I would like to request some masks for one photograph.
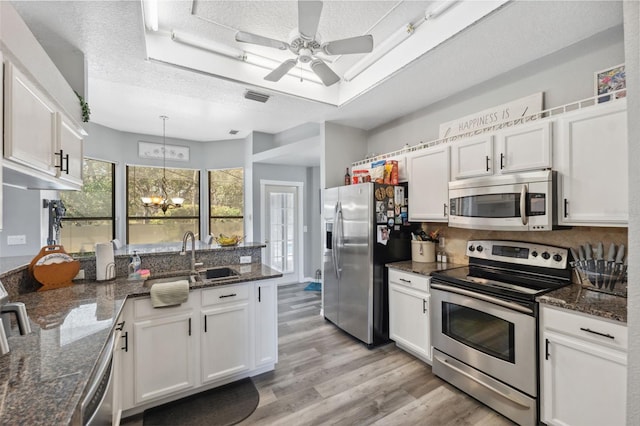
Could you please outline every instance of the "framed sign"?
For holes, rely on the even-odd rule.
[[[603,70],[595,72],[595,94],[598,98],[598,103],[609,101],[612,97],[608,94],[622,89],[626,89],[626,81],[625,64],[620,64],[613,67]],[[626,97],[626,90],[614,93],[615,99]]]
[[[165,148],[166,150],[166,160],[189,162],[189,147],[185,146],[167,145],[149,142],[139,141],[138,144],[138,154],[139,158],[156,159],[161,159],[165,158]]]

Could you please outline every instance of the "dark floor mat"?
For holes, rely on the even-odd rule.
[[[144,411],[143,426],[165,425],[224,426],[237,424],[253,413],[259,402],[259,394],[250,377],[210,390],[156,407]]]

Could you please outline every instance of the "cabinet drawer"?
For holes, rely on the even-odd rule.
[[[626,351],[628,346],[628,338],[626,325],[619,323],[578,312],[545,306],[542,306],[542,322],[544,329],[551,330],[577,337]]]
[[[134,318],[137,319],[152,317],[160,317],[169,316],[191,311],[192,307],[188,302],[180,305],[168,307],[156,308],[153,307],[150,298],[146,297],[144,298],[137,298],[133,300],[133,306]],[[190,291],[189,297],[190,299],[196,296]]]
[[[389,282],[408,287],[428,293],[429,291],[430,277],[412,273],[400,271],[390,268],[388,276]]]
[[[202,290],[202,306],[207,306],[232,302],[243,300],[247,300],[249,297],[249,291],[250,287],[249,284],[243,284],[239,285],[232,285],[222,286],[210,289]]]

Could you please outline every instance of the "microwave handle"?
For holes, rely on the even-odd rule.
[[[528,185],[524,184],[521,191],[520,204],[520,208],[522,224],[525,225],[529,224],[528,223],[528,217],[526,214],[526,201],[528,190]]]

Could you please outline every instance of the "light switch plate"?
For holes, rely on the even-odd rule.
[[[251,263],[251,256],[241,256],[240,259],[240,263],[243,264]]]
[[[26,244],[26,235],[11,235],[7,236],[7,245],[21,245]]]

